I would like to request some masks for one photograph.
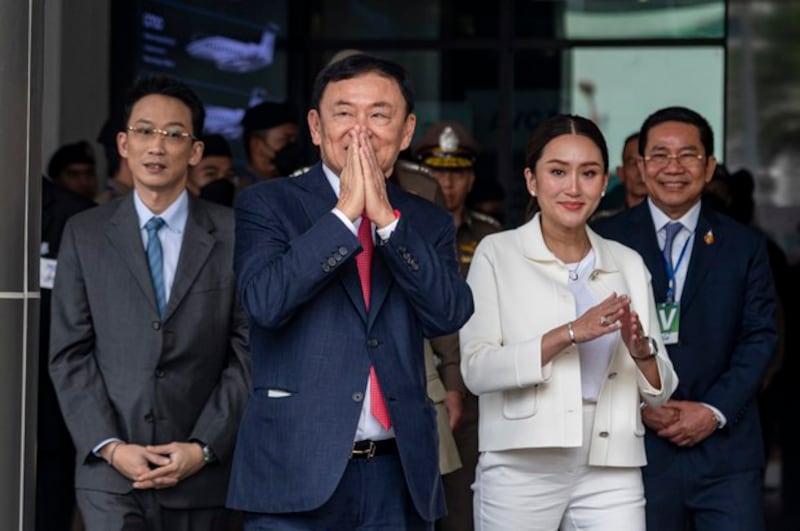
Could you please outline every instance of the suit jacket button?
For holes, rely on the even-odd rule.
[[[161,326],[161,322],[159,321],[153,321],[151,324],[152,329],[157,331],[160,330]]]
[[[165,372],[164,370],[159,368],[155,372],[155,376],[158,378],[162,378],[165,376]]]
[[[599,435],[601,438],[605,438],[609,437],[609,432],[605,431],[601,431],[599,434]]]
[[[329,272],[331,268],[330,267],[327,263],[322,263],[322,270],[327,273],[328,272]]]
[[[154,416],[152,412],[147,412],[149,413],[145,414],[144,419],[147,423],[152,423],[154,419]]]
[[[328,265],[332,267],[336,265],[337,263],[337,259],[332,256],[328,258],[327,263]]]
[[[376,339],[373,338],[368,340],[368,346],[372,348],[374,348],[378,347],[380,343],[378,343],[380,342]]]
[[[343,257],[347,255],[348,253],[348,251],[346,247],[342,246],[338,248],[338,254]]]
[[[352,394],[352,397],[353,401],[357,402],[361,402],[363,399],[363,393],[359,392],[356,392]]]

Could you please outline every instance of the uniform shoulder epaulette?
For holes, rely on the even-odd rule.
[[[312,164],[308,166],[302,167],[294,171],[290,174],[289,173],[289,177],[297,177],[302,175],[308,172],[312,168]]]
[[[482,222],[486,223],[498,228],[502,228],[501,223],[494,218],[488,215],[481,212],[474,211],[470,211],[471,216],[475,219]]]

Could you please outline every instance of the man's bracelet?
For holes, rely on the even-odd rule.
[[[569,339],[571,344],[574,345],[577,343],[575,336],[572,320],[567,323],[567,327]]]
[[[113,462],[115,454],[115,453],[120,445],[126,444],[124,442],[120,441],[118,441],[111,450],[109,454],[108,464],[113,467],[114,466]]]

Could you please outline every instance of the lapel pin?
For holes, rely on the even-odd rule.
[[[707,233],[704,236],[704,241],[706,245],[712,245],[715,241],[713,233],[711,229],[709,229]]]

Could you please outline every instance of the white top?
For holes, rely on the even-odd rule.
[[[596,402],[603,384],[608,367],[620,337],[620,333],[615,331],[578,345],[580,364],[581,386],[583,399],[592,402]],[[575,304],[576,316],[580,317],[588,310],[600,302],[590,289],[588,279],[594,269],[595,261],[594,251],[591,249],[580,262],[566,265],[570,273],[567,286],[575,298]]]
[[[576,447],[583,445],[582,365],[577,346],[569,345],[547,364],[542,364],[542,338],[548,331],[576,319],[576,299],[568,285],[569,270],[548,250],[541,233],[539,214],[518,229],[496,233],[483,238],[476,249],[467,279],[473,293],[475,312],[460,331],[461,371],[468,388],[479,397],[479,447],[481,451],[498,451],[523,448]],[[640,400],[655,408],[667,400],[677,386],[677,377],[661,340],[648,270],[638,253],[616,242],[602,238],[587,227],[595,262],[586,282],[595,300],[604,300],[611,292],[630,295],[632,309],[638,313],[644,329],[658,344],[657,364],[661,382],[660,388],[654,388],[643,375],[622,341],[616,341],[611,360],[607,363],[597,398],[589,459],[589,465],[616,466],[643,466],[646,462],[643,440],[645,430],[641,420]]]

